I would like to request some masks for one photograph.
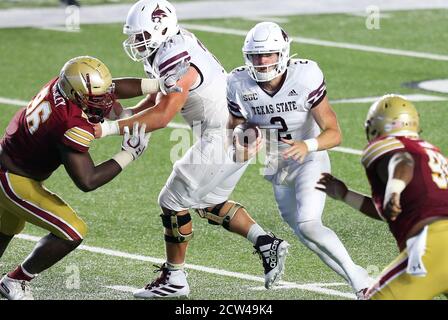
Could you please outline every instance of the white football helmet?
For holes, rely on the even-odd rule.
[[[289,60],[290,42],[291,42],[286,32],[281,27],[274,23],[270,22],[263,22],[256,25],[250,30],[245,39],[244,45],[242,49],[244,55],[245,63],[248,67],[250,76],[257,82],[264,82],[269,81],[282,74],[285,72]],[[253,55],[262,54],[266,54],[269,53],[278,53],[278,58],[277,62],[269,65],[254,65],[253,60],[252,61]],[[265,68],[273,66],[273,69],[267,72],[260,72],[256,69],[261,67]]]
[[[134,4],[128,13],[126,22],[123,28],[123,33],[129,36],[123,43],[124,50],[133,61],[141,61],[149,57],[167,40],[178,33],[179,29],[177,18],[174,6],[165,0],[141,0]]]

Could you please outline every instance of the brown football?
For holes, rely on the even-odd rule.
[[[240,145],[247,147],[251,145],[256,142],[257,139],[262,136],[261,129],[260,131],[259,127],[254,124],[249,123],[245,122],[245,123],[240,124],[234,128],[233,135],[233,143],[236,144],[237,140]]]

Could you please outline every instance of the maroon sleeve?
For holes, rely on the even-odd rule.
[[[80,109],[76,110],[76,108],[68,117],[66,121],[66,126],[64,131],[61,137],[61,142],[65,145],[77,151],[82,152],[88,152],[91,143],[94,139],[94,132],[93,125],[89,123],[87,119]]]

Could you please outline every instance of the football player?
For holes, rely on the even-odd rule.
[[[345,202],[369,217],[387,222],[400,250],[399,256],[384,270],[375,283],[368,291],[366,297],[372,299],[430,299],[443,293],[448,294],[448,164],[445,157],[436,146],[420,138],[419,116],[414,105],[403,97],[398,95],[385,95],[370,107],[365,124],[368,144],[363,151],[362,160],[372,191],[371,197],[348,189],[345,183],[326,173],[320,180],[318,188],[333,198]]]
[[[133,294],[138,298],[166,298],[189,295],[190,290],[184,269],[187,246],[193,235],[192,223],[189,209],[195,209],[202,218],[206,218],[211,224],[221,225],[226,229],[247,238],[262,256],[265,276],[265,287],[269,288],[281,278],[288,245],[285,241],[265,232],[249,215],[245,208],[238,203],[228,199],[247,166],[248,162],[236,163],[229,157],[224,148],[226,122],[229,116],[226,106],[226,82],[227,74],[219,62],[193,34],[178,26],[175,8],[166,0],[140,0],[130,9],[123,32],[129,37],[124,43],[124,47],[129,56],[136,61],[141,61],[149,78],[162,76],[184,61],[189,61],[190,65],[187,72],[178,82],[183,91],[161,96],[150,95],[130,111],[135,114],[130,118],[112,122],[104,122],[98,128],[97,136],[104,136],[122,133],[124,127],[135,121],[146,124],[146,131],[152,131],[166,127],[176,114],[180,113],[198,136],[198,140],[174,166],[173,170],[159,196],[158,201],[162,210],[161,219],[165,229],[166,261],[161,267],[159,277]]]
[[[355,292],[361,293],[368,285],[369,278],[367,272],[353,262],[344,246],[334,232],[323,225],[321,218],[325,202],[325,194],[316,191],[314,187],[321,174],[330,170],[330,160],[326,150],[341,143],[341,133],[336,116],[329,103],[323,73],[315,61],[300,59],[290,59],[290,40],[286,32],[277,24],[270,22],[262,22],[253,27],[246,36],[242,50],[246,66],[235,69],[229,77],[227,91],[228,108],[231,114],[229,125],[231,129],[241,123],[247,122],[257,125],[261,128],[271,128],[267,132],[267,158],[265,172],[265,178],[271,182],[281,217],[291,227],[302,243],[317,254],[327,265],[350,283]]]
[[[49,268],[79,246],[86,234],[87,225],[68,204],[55,194],[44,187],[43,183],[62,164],[78,188],[85,192],[92,191],[110,181],[116,176],[130,163],[141,155],[147,147],[149,135],[145,135],[145,125],[134,124],[132,135],[126,127],[121,149],[113,158],[98,165],[94,164],[88,151],[94,136],[93,125],[103,120],[108,114],[116,98],[110,72],[102,62],[93,57],[81,56],[72,59],[66,63],[57,77],[48,82],[32,100],[26,108],[19,110],[9,124],[0,143],[0,254],[1,257],[13,237],[22,231],[26,221],[47,230],[49,234],[40,240],[25,261],[14,270],[0,279],[0,293],[6,298],[16,300],[33,298],[29,283],[36,275]],[[126,88],[121,88],[117,91],[127,92]]]

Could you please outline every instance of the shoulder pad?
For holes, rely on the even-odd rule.
[[[367,168],[376,160],[382,156],[392,151],[403,149],[405,145],[401,141],[394,137],[388,137],[386,138],[372,141],[363,151],[362,157],[361,161],[365,168]]]

